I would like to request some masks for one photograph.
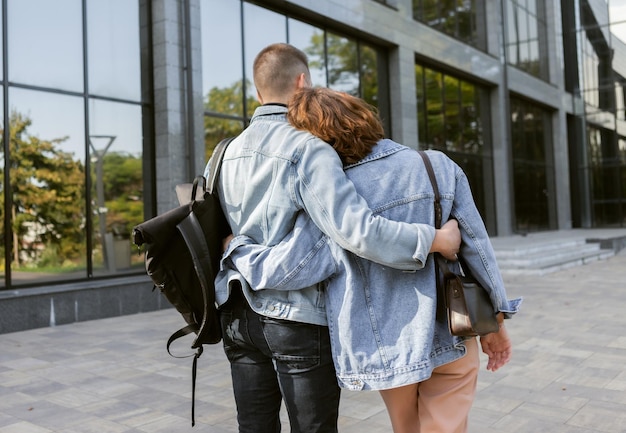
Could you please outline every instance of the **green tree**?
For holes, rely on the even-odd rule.
[[[204,115],[205,144],[205,161],[209,159],[217,143],[224,138],[234,136],[240,133],[243,129],[245,120],[243,117],[244,109],[243,105],[244,97],[243,87],[250,89],[251,85],[249,81],[238,80],[230,86],[222,88],[216,87],[211,88],[207,95],[205,103],[205,111],[215,115]],[[247,111],[254,110],[259,104],[255,96],[248,95],[246,99]]]
[[[46,140],[27,134],[32,121],[18,112],[12,112],[10,117],[9,172],[12,202],[11,208],[13,245],[12,258],[15,267],[20,267],[22,259],[26,257],[29,262],[37,263],[41,258],[44,248],[53,248],[61,258],[73,260],[84,257],[85,250],[84,233],[85,223],[84,204],[84,167],[81,162],[74,159],[72,154],[59,150],[59,146],[68,137]],[[0,208],[4,211],[4,202]]]
[[[311,36],[310,45],[304,49],[310,60],[310,68],[323,70],[327,72],[329,87],[338,89],[352,94],[361,97],[374,106],[378,106],[378,65],[377,52],[371,47],[356,41],[337,35],[320,31],[315,33]],[[245,112],[250,113],[259,105],[255,95],[249,92],[244,96],[244,90],[253,88],[249,80],[239,80],[228,87],[214,87],[210,89],[206,96],[204,107],[207,114],[204,116],[206,161],[210,157],[216,144],[223,138],[236,135],[241,131],[248,121],[244,112],[244,99],[246,103]]]
[[[327,32],[324,39],[324,32],[315,32],[311,38],[310,45],[303,50],[309,56],[311,69],[327,70],[328,86],[332,88],[336,88],[362,98],[374,106],[378,106],[378,65],[377,52],[371,47],[348,38]]]
[[[127,235],[131,233],[133,227],[143,221],[143,195],[142,158],[123,152],[108,152],[103,158],[103,178],[106,213],[106,223],[107,231],[122,235]],[[92,178],[95,186],[95,173]],[[95,190],[93,196],[95,197]]]

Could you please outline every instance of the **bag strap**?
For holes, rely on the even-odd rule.
[[[435,222],[435,226],[438,230],[441,226],[442,210],[440,199],[440,195],[436,178],[431,162],[426,152],[420,150],[418,152],[422,158],[430,180],[434,193]],[[445,274],[451,273],[448,268],[446,261],[439,253],[434,253],[436,259]],[[467,272],[468,267],[463,259],[459,254],[457,257],[463,272]]]
[[[441,228],[442,212],[441,204],[440,199],[440,195],[436,178],[430,159],[425,151],[420,150],[418,152],[422,158],[432,186],[434,194],[435,221],[435,228],[437,229]]]
[[[177,225],[177,228],[181,234],[186,244],[192,259],[194,269],[201,285],[203,297],[203,308],[204,314],[198,330],[198,335],[191,347],[194,349],[202,346],[203,331],[207,329],[207,313],[209,309],[209,303],[214,301],[209,295],[209,291],[213,289],[213,286],[209,279],[213,275],[214,275],[210,251],[206,240],[206,236],[195,213],[191,212],[186,218]]]
[[[200,326],[193,324],[188,325],[172,334],[167,343],[167,350],[170,355],[179,358],[184,358],[189,356],[193,356],[192,369],[192,401],[191,414],[192,426],[195,426],[195,393],[196,387],[197,365],[198,358],[202,355],[203,351],[202,340],[204,332],[209,329],[207,325],[209,304],[212,300],[210,297],[209,292],[212,288],[209,281],[209,276],[213,275],[209,249],[207,244],[205,235],[202,230],[199,220],[194,212],[189,212],[191,213],[176,226],[181,234],[190,253],[195,271],[201,284],[203,299],[203,317]],[[173,355],[170,350],[170,346],[175,340],[191,333],[196,333],[196,337],[191,347],[197,351],[192,355],[178,356]]]
[[[228,146],[236,137],[230,137],[222,140],[217,144],[215,148],[210,162],[209,171],[210,178],[208,180],[208,192],[211,193],[215,190],[217,182],[219,178],[219,174],[226,149]]]
[[[433,253],[435,269],[435,276],[437,292],[437,312],[436,314],[437,320],[442,320],[446,315],[448,300],[445,293],[443,282],[448,278],[455,276],[448,268],[445,258],[438,253]],[[419,150],[418,152],[423,161],[431,183],[434,194],[435,226],[438,230],[441,226],[442,214],[440,195],[436,178],[430,159],[425,151]]]
[[[192,427],[195,426],[195,394],[196,388],[197,366],[198,358],[202,355],[203,351],[202,345],[198,346],[196,352],[191,355],[181,356],[177,356],[171,353],[170,348],[171,344],[176,340],[184,336],[198,331],[198,327],[194,324],[190,324],[172,334],[167,342],[167,350],[170,356],[177,358],[185,358],[193,356],[192,367],[192,385],[191,408],[191,419]]]

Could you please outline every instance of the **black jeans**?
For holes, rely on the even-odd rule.
[[[289,417],[292,433],[336,433],[340,393],[331,356],[328,327],[265,317],[253,312],[240,291],[233,291],[229,300],[220,310],[225,352],[230,362],[232,379],[240,433],[280,433],[281,427],[279,415],[281,400],[284,400]]]

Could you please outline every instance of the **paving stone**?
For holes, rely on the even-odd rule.
[[[228,362],[220,345],[208,346],[199,360],[196,396],[196,426],[191,428],[191,358],[180,359],[169,357],[164,344],[173,331],[184,325],[176,310],[169,309],[153,312],[0,335],[0,433],[146,433],[233,433],[238,430]],[[626,433],[626,319],[622,314],[626,300],[626,285],[626,256],[625,252],[607,259],[542,276],[525,275],[507,276],[505,280],[509,297],[525,296],[521,312],[506,324],[514,344],[512,361],[496,373],[485,371],[486,357],[482,355],[476,400],[470,415],[469,433]],[[343,433],[390,433],[388,414],[378,393],[344,391],[340,408],[339,431]],[[174,349],[179,355],[189,354],[189,341],[182,341]],[[287,415],[283,409],[281,416],[284,433],[289,431]]]

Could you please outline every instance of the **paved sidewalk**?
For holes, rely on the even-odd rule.
[[[0,433],[62,433],[203,432],[237,432],[228,366],[220,345],[207,348],[199,361],[196,407],[196,427],[190,427],[191,359],[174,359],[165,352],[165,341],[183,323],[174,309],[162,311],[0,335]],[[573,433],[626,432],[626,256],[624,252],[610,259],[540,277],[507,277],[507,289],[510,297],[525,296],[522,312],[507,324],[514,343],[514,360],[497,373],[486,372],[483,355],[477,398],[471,413],[470,433]],[[340,429],[342,433],[375,433],[392,431],[378,392],[346,392],[342,395]],[[184,352],[187,346],[182,344],[175,349]]]

